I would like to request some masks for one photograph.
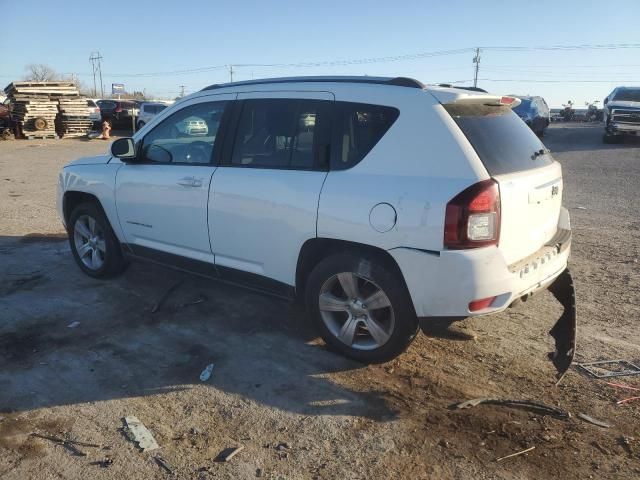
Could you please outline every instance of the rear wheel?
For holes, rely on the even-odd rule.
[[[307,283],[306,294],[307,310],[328,345],[348,357],[367,363],[376,363],[391,360],[404,351],[415,337],[418,324],[408,293],[397,273],[383,261],[355,254],[338,254],[324,259],[313,270]]]
[[[603,143],[610,144],[620,143],[622,141],[622,137],[619,135],[611,135],[607,133],[606,132],[603,136]]]
[[[125,270],[127,263],[122,253],[120,245],[103,211],[95,203],[84,203],[77,206],[72,212],[69,220],[68,229],[69,241],[74,258],[79,267],[88,275],[95,278],[106,278],[114,276]]]

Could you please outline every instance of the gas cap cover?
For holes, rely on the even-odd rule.
[[[397,213],[393,206],[388,203],[379,203],[371,209],[369,218],[371,227],[378,232],[382,233],[387,232],[395,226],[397,219]]]

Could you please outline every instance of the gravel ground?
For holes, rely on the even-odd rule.
[[[327,351],[296,306],[154,266],[135,264],[122,276],[107,283],[86,278],[74,264],[54,207],[58,169],[70,159],[104,152],[106,141],[0,141],[0,454],[0,479],[170,478],[157,459],[161,456],[177,478],[282,478],[291,479],[484,478],[499,479],[580,478],[640,478],[640,401],[616,406],[616,400],[634,395],[570,370],[560,387],[553,384],[553,369],[545,357],[553,343],[546,334],[561,310],[547,291],[500,315],[466,321],[449,330],[420,336],[405,355],[385,365],[363,366]],[[551,126],[545,140],[565,169],[565,204],[571,210],[574,235],[572,270],[577,286],[580,328],[578,359],[584,361],[621,358],[640,363],[640,339],[636,325],[640,308],[640,221],[636,212],[640,177],[640,144],[602,145],[600,127],[564,124]],[[571,411],[572,419],[564,420],[524,410],[485,405],[466,410],[448,410],[451,403],[482,396],[536,400]],[[142,453],[122,432],[122,417],[136,415],[151,431],[162,448]],[[183,280],[155,315],[150,311],[166,289]],[[215,461],[222,449],[244,446],[229,463]],[[575,418],[581,412],[611,424],[604,429]],[[89,443],[95,446],[60,444],[32,433]],[[198,377],[208,363],[215,365],[211,379],[201,383]],[[619,381],[640,388],[640,377],[622,377]],[[498,458],[532,447],[528,453],[498,462]]]

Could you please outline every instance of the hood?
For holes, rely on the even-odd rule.
[[[620,101],[612,100],[607,103],[605,107],[608,108],[639,108],[640,110],[640,101]]]
[[[111,158],[112,158],[110,154],[104,154],[95,156],[87,157],[83,157],[72,161],[68,163],[65,167],[79,165],[89,165],[104,164],[108,163]]]

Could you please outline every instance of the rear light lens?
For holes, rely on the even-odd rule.
[[[468,249],[498,244],[500,225],[500,200],[498,184],[495,180],[489,179],[470,186],[455,197],[447,204],[445,217],[444,240],[444,247],[450,249]]]
[[[469,303],[469,311],[472,312],[479,311],[487,308],[491,306],[496,297],[494,296],[495,297],[490,297],[482,299],[475,300]]]

